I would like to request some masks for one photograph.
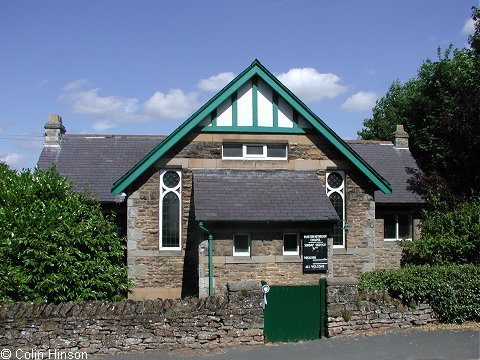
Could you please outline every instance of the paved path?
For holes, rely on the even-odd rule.
[[[195,359],[206,360],[258,360],[262,359],[289,360],[305,359],[326,360],[432,360],[448,359],[453,360],[480,360],[480,332],[476,330],[465,330],[444,330],[426,331],[410,330],[379,335],[342,337],[297,343],[267,345],[225,350],[225,352],[217,354],[185,356],[159,352],[105,356],[100,359],[109,360],[191,360]]]

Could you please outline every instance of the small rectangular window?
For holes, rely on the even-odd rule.
[[[225,157],[239,158],[243,157],[243,153],[242,144],[238,143],[225,143],[227,144],[223,144],[223,157],[227,158]]]
[[[396,216],[394,215],[386,215],[384,219],[384,238],[387,239],[396,239]]]
[[[250,236],[247,234],[234,234],[233,237],[233,256],[250,256]]]
[[[294,233],[287,233],[283,234],[283,254],[286,255],[299,255],[299,238],[298,234]]]
[[[286,144],[268,144],[267,147],[267,157],[270,158],[286,158],[287,154],[286,148]]]
[[[401,239],[411,239],[412,237],[412,229],[411,216],[408,214],[401,214],[397,216],[398,220],[398,238]]]
[[[287,144],[258,144],[248,143],[244,144],[238,143],[224,143],[222,146],[222,159],[233,160],[288,160],[287,151]]]
[[[402,214],[386,214],[384,217],[384,240],[390,240],[392,241],[404,239],[412,239],[412,216],[407,213]]]
[[[246,148],[245,155],[247,157],[251,156],[258,157],[263,157],[264,155],[264,145],[251,145],[249,144],[244,147]]]

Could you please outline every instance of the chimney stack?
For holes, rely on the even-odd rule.
[[[394,147],[398,149],[409,149],[409,136],[407,132],[404,129],[403,125],[399,124],[397,125],[396,126],[396,131],[393,133],[394,137]]]
[[[44,126],[45,131],[44,134],[44,146],[60,146],[61,142],[62,136],[66,132],[65,128],[62,123],[62,119],[61,116],[55,114],[51,114],[49,120]]]

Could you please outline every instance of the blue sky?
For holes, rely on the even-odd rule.
[[[232,78],[257,58],[343,138],[354,139],[365,118],[369,117],[376,99],[384,95],[394,79],[405,81],[415,76],[418,68],[426,58],[436,59],[437,47],[464,47],[472,30],[471,7],[479,5],[478,0],[437,0],[305,1],[301,0],[193,1],[114,0],[76,1],[0,0],[0,160],[16,168],[33,167],[38,159],[43,142],[43,126],[51,113],[61,114],[67,133],[168,134]]]

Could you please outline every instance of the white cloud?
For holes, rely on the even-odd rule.
[[[100,120],[93,124],[94,129],[100,131],[116,127],[122,123],[133,122],[139,122],[149,120],[148,116],[136,113],[139,107],[137,98],[129,98],[118,96],[99,96],[99,88],[68,93],[60,95],[60,99],[72,104],[72,112],[79,114],[86,114]]]
[[[165,94],[159,91],[155,92],[143,105],[144,111],[149,116],[160,119],[167,119],[171,120],[184,118],[194,112],[198,108],[197,93],[193,92],[189,93],[185,93],[180,89],[172,89],[167,93]]]
[[[78,79],[68,83],[63,87],[63,91],[71,91],[76,90],[87,84],[89,82],[85,79]]]
[[[198,83],[198,88],[204,91],[219,91],[232,80],[236,75],[232,72],[223,72],[212,76],[207,79],[201,79]]]
[[[465,35],[471,35],[474,33],[475,29],[475,22],[472,18],[468,18],[470,19],[466,20],[464,25],[462,29],[462,34]]]
[[[113,96],[100,96],[101,90],[97,88],[82,90],[81,87],[88,83],[86,79],[78,79],[65,85],[62,92],[58,100],[71,104],[71,111],[75,113],[87,115],[97,120],[92,126],[94,130],[99,131],[115,128],[125,123],[135,123],[149,121],[155,119],[182,119],[197,109],[199,105],[197,100],[198,94],[197,92],[184,93],[181,89],[172,89],[165,93],[158,91],[142,104],[138,99],[133,97]],[[218,78],[226,78],[223,75]]]
[[[0,153],[0,161],[1,161],[5,163],[10,167],[19,169],[23,163],[25,156],[21,154],[17,153]]]
[[[288,72],[277,75],[278,79],[300,98],[301,100],[308,101],[318,101],[329,98],[334,98],[348,90],[347,86],[341,84],[341,78],[333,73],[321,73],[313,68],[292,68]]]
[[[342,105],[341,108],[347,111],[352,112],[358,112],[372,109],[374,106],[378,97],[375,92],[367,91],[360,91],[349,97]]]
[[[88,114],[97,117],[112,117],[119,114],[129,114],[135,112],[138,107],[137,105],[138,100],[134,98],[125,98],[117,96],[107,96],[105,97],[99,96],[100,88],[77,92],[66,96],[72,103],[72,110],[76,113]]]

